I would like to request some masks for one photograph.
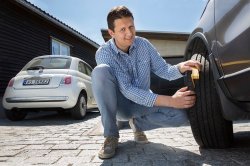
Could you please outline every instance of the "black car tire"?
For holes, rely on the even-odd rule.
[[[202,64],[202,68],[199,74],[199,79],[195,83],[196,102],[195,106],[189,109],[188,113],[191,126],[194,137],[196,141],[201,147],[206,148],[226,148],[230,146],[233,140],[233,131],[232,122],[224,119],[222,115],[220,100],[217,93],[215,86],[214,79],[211,66],[208,57],[200,54],[194,54],[190,59],[198,60]]]
[[[5,110],[5,114],[8,119],[12,121],[20,121],[24,119],[26,116],[27,114],[28,113],[20,110],[14,109],[11,110]]]
[[[87,105],[85,97],[81,92],[80,94],[77,101],[76,105],[72,108],[70,110],[71,114],[73,118],[74,119],[79,120],[83,119],[86,114],[87,110]]]

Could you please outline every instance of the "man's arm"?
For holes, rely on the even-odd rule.
[[[187,108],[192,107],[195,103],[196,97],[193,95],[195,94],[194,92],[187,89],[187,87],[186,87],[179,89],[173,96],[159,95],[158,95],[154,104],[156,106],[174,107],[175,108]]]
[[[183,76],[180,72],[180,71],[177,65],[172,65],[167,63],[160,55],[152,44],[148,42],[147,45],[149,46],[147,46],[149,50],[151,61],[151,71],[158,76],[164,79],[169,80],[174,80],[179,78]]]
[[[184,87],[180,89],[172,96],[158,95],[154,104],[154,105],[159,106],[164,106],[178,108],[187,108],[192,107],[195,103],[196,98],[193,91],[188,90],[188,88],[186,87]],[[201,65],[198,61],[190,60],[188,61],[182,62],[177,65],[178,68],[181,73],[183,73],[189,70],[192,70],[192,67],[196,67],[199,71],[201,67]]]

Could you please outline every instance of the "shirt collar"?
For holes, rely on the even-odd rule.
[[[118,48],[117,47],[115,43],[114,39],[113,37],[110,41],[111,48],[117,53],[115,54],[120,54],[118,53],[122,54],[126,54]],[[133,44],[130,46],[129,51],[130,53],[132,50],[132,49],[136,48],[137,45],[136,42],[137,44],[136,39],[138,37],[135,37]]]

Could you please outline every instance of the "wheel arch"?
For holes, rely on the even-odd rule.
[[[205,35],[204,34],[200,32],[195,32],[197,33],[192,34],[189,39],[187,43],[187,45],[184,56],[185,60],[189,60],[187,59],[193,55],[193,54],[198,53],[204,52],[206,49],[206,52],[209,56],[212,52],[209,46],[208,40],[207,40]]]
[[[81,94],[85,95],[84,96],[87,104],[88,100],[88,96],[87,93],[85,89],[82,89],[79,94],[79,95]]]

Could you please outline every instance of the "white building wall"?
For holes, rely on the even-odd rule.
[[[149,39],[149,40],[156,48],[160,54],[160,55],[164,57],[167,57],[172,56],[170,57],[179,56],[183,56],[184,54],[187,42],[186,41],[182,41],[166,40],[161,40]]]

